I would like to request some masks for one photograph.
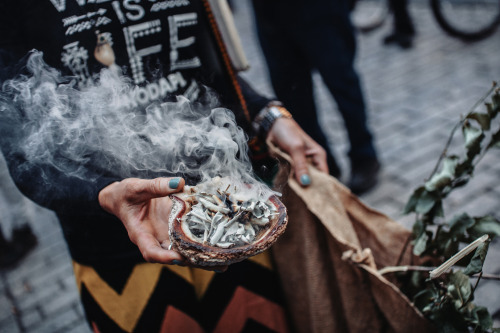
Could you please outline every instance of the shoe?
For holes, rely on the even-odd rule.
[[[413,42],[414,34],[396,32],[386,36],[383,40],[384,44],[386,45],[394,43],[405,49],[411,48],[413,46]]]
[[[359,195],[365,193],[371,189],[377,184],[378,180],[378,175],[381,168],[379,161],[375,158],[371,158],[360,162],[359,162],[352,166],[351,177],[348,186],[354,194]]]
[[[12,234],[12,240],[9,242],[7,242],[1,246],[0,255],[0,268],[12,267],[18,263],[22,259],[36,246],[37,242],[36,236],[33,233],[29,225],[25,225],[13,229]]]

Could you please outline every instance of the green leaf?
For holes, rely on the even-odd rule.
[[[472,119],[476,121],[480,124],[482,130],[489,130],[490,128],[491,122],[491,118],[489,114],[485,113],[473,112],[467,116],[467,119]]]
[[[460,181],[455,181],[453,185],[454,188],[458,188],[464,186],[468,183],[470,179],[468,178],[464,178],[462,179],[458,180]]]
[[[443,165],[440,171],[432,176],[430,180],[425,183],[425,189],[430,192],[442,188],[451,183],[454,177],[456,168],[458,163],[458,156],[448,156],[443,161]]]
[[[418,271],[412,271],[414,272],[410,272],[409,284],[407,285],[412,289],[408,289],[409,293],[405,293],[408,295],[411,295],[411,293],[416,294],[414,293],[418,293],[419,289],[420,291],[424,290],[426,277],[429,274]]]
[[[452,300],[454,304],[458,300],[459,303],[456,304],[458,304],[457,308],[460,308],[462,304],[462,298],[458,288],[452,283],[451,283],[446,287],[448,297]]]
[[[488,234],[492,240],[495,236],[500,236],[500,221],[495,218],[496,217],[490,216],[483,216],[485,217],[475,218],[475,224],[469,228],[468,232],[474,237],[476,238],[480,237],[485,234]]]
[[[418,188],[414,190],[414,191],[407,202],[403,212],[404,214],[408,214],[415,211],[418,201],[425,188],[422,186]]]
[[[492,148],[500,148],[500,130],[498,130],[498,131],[492,134],[490,141],[488,144],[487,149]]]
[[[419,292],[414,296],[413,301],[414,305],[421,311],[424,312],[424,309],[428,311],[432,306],[434,304],[434,300],[439,296],[435,289],[431,288],[432,289],[424,289]]]
[[[482,271],[483,264],[487,254],[489,245],[489,242],[484,242],[486,243],[481,244],[476,250],[470,262],[464,271],[464,274],[469,275],[469,276],[478,273]]]
[[[416,256],[420,256],[421,255],[426,251],[428,242],[430,237],[430,232],[423,232],[416,240],[414,245],[413,252]]]
[[[464,306],[469,299],[472,293],[472,288],[470,282],[469,277],[460,271],[450,274],[450,284],[448,287],[449,294],[453,301],[456,309],[458,310]],[[455,288],[451,288],[452,285]]]
[[[500,102],[499,104],[497,100],[495,103],[495,96],[494,94],[492,97],[492,102],[490,103],[485,103],[487,110],[488,114],[490,115],[491,119],[495,118],[500,110]],[[497,96],[498,96],[498,92],[496,95]]]
[[[456,228],[457,225],[460,225],[464,223],[463,221],[465,220],[469,220],[469,219],[473,220],[472,216],[471,218],[467,213],[461,213],[463,214],[455,215],[448,223],[449,227],[452,228]]]
[[[497,111],[498,112],[500,108],[500,95],[499,93],[495,93],[492,97],[492,103],[493,109],[496,109]]]
[[[448,333],[469,332],[467,320],[464,318],[463,314],[456,310],[454,306],[450,306],[449,302],[444,302],[440,307],[439,311],[434,311],[428,316],[433,322],[436,326],[437,330],[436,331],[440,333]]]
[[[457,166],[455,170],[455,177],[458,178],[471,175],[472,174],[474,170],[474,166],[471,160],[466,159],[461,162],[457,164]]]
[[[475,224],[475,220],[467,214],[463,213],[464,214],[454,216],[450,221],[449,223],[450,231],[450,237],[454,239],[454,240],[458,240],[463,239],[467,230]]]
[[[496,115],[495,111],[493,107],[492,103],[486,102],[485,104],[487,111],[487,112],[490,116],[490,118],[494,118]]]
[[[445,258],[450,258],[459,251],[459,243],[458,241],[454,241],[451,239],[449,239],[445,244],[443,249],[442,252],[442,253]]]
[[[459,242],[451,238],[449,231],[444,228],[437,228],[433,243],[436,248],[436,256],[442,256],[446,259],[450,258],[453,255],[458,251]]]
[[[472,158],[479,153],[480,149],[480,144],[484,137],[483,131],[482,130],[471,125],[470,121],[465,121],[462,128],[465,140],[465,146],[467,150],[467,157]]]
[[[472,314],[475,322],[480,326],[483,331],[485,331],[492,328],[493,322],[491,315],[485,307],[478,306],[473,309]]]
[[[443,207],[442,200],[438,200],[437,202],[436,200],[434,207],[432,208],[431,215],[439,217],[444,217],[444,211]]]
[[[415,239],[416,239],[425,231],[425,227],[424,223],[421,219],[417,219],[413,225],[413,230],[412,228],[414,240]]]
[[[423,191],[419,198],[415,208],[416,213],[422,214],[426,214],[433,208],[435,204],[439,199],[439,198],[436,193],[432,193],[428,191]]]

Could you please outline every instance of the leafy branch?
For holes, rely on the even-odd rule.
[[[444,332],[457,331],[492,332],[492,319],[486,308],[476,306],[472,303],[474,291],[482,275],[482,269],[488,248],[489,240],[480,244],[472,257],[465,254],[455,255],[463,245],[474,241],[484,235],[491,239],[500,234],[500,221],[492,216],[471,217],[466,212],[446,220],[442,202],[453,191],[466,185],[474,175],[475,168],[489,150],[500,148],[500,126],[496,118],[500,111],[500,90],[494,82],[491,88],[453,128],[435,167],[423,185],[415,189],[405,206],[404,213],[415,213],[416,218],[413,227],[413,253],[418,256],[430,256],[441,261],[451,260],[438,272],[432,271],[428,280],[422,279],[422,272],[415,272],[416,276],[412,280],[419,291],[414,297],[414,303],[426,316],[434,322],[439,330]],[[464,152],[460,155],[448,153],[456,133],[460,128],[462,132]],[[454,271],[450,272],[449,268],[456,264],[467,266],[464,271]],[[480,274],[473,288],[469,278],[475,274]],[[486,109],[482,112],[475,110],[483,103]],[[486,101],[491,95],[491,101]],[[454,255],[453,260],[449,259]]]
[[[497,219],[490,216],[473,218],[464,213],[456,216],[448,221],[444,221],[443,200],[454,190],[467,184],[472,177],[476,166],[488,150],[495,148],[500,148],[500,129],[492,130],[493,121],[500,111],[500,93],[494,82],[493,87],[453,129],[436,166],[426,182],[415,190],[408,201],[403,213],[416,213],[416,220],[413,230],[415,255],[431,255],[445,259],[457,252],[459,243],[469,243],[484,234],[488,234],[492,237],[500,234],[500,225]],[[461,156],[447,154],[453,138],[460,127],[464,137],[465,154]],[[475,111],[478,104],[485,101],[493,92],[491,102],[486,103],[486,112]]]

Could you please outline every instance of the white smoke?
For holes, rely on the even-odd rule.
[[[256,184],[248,156],[247,137],[241,128],[237,126],[232,112],[222,108],[214,108],[217,102],[214,96],[202,104],[192,103],[180,96],[175,102],[154,103],[141,110],[132,107],[130,101],[134,87],[129,81],[108,70],[102,71],[95,85],[83,90],[76,89],[75,84],[44,63],[40,53],[33,53],[27,63],[28,74],[6,82],[3,86],[0,107],[0,120],[13,131],[11,135],[12,145],[26,156],[26,160],[35,165],[51,165],[68,175],[89,180],[103,173],[125,178],[164,174],[169,175],[181,175],[201,182],[216,176],[228,177],[247,184]],[[89,172],[88,165],[92,165],[93,172]]]

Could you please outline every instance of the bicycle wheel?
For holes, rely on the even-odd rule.
[[[355,28],[362,32],[368,32],[373,30],[381,26],[384,22],[389,12],[388,4],[387,0],[357,0],[354,4],[351,13],[351,19]]]
[[[467,40],[479,40],[487,37],[493,33],[500,24],[500,0],[430,0],[433,13],[437,21],[441,28],[451,35],[457,37]]]

